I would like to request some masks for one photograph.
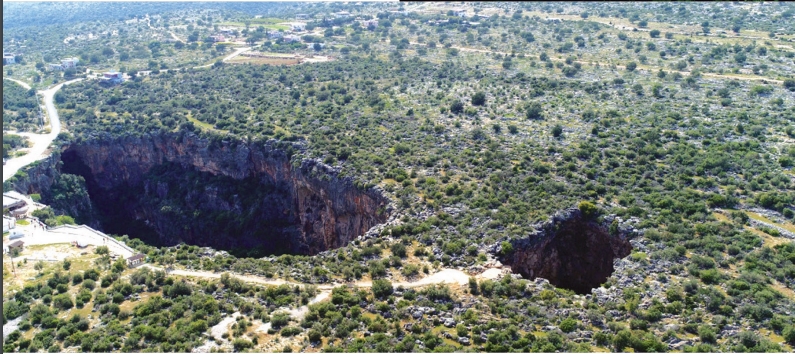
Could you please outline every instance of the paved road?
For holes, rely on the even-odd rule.
[[[47,151],[50,145],[55,139],[61,131],[61,124],[58,113],[54,104],[54,95],[64,85],[84,80],[81,78],[59,84],[49,89],[39,92],[43,97],[50,123],[50,134],[32,134],[26,135],[32,142],[33,146],[26,155],[9,159],[3,167],[3,181],[7,180],[15,174],[20,169],[36,161],[46,158],[49,154]]]

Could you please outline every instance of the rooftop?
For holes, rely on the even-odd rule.
[[[14,247],[20,247],[24,245],[24,242],[18,240],[8,244],[8,246],[9,248]]]
[[[139,252],[139,254],[137,254],[128,258],[127,259],[131,261],[136,260],[143,259],[147,256]]]

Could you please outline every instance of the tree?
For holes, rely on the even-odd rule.
[[[698,328],[698,333],[701,340],[706,343],[716,343],[716,334],[714,330],[710,327],[706,325],[703,325]]]
[[[401,258],[405,258],[407,255],[406,246],[399,242],[394,244],[390,247],[392,254]]]
[[[795,327],[791,326],[787,326],[783,329],[782,333],[783,337],[784,337],[785,341],[791,345],[795,345]]]
[[[531,102],[531,103],[527,105],[526,111],[526,115],[527,119],[539,119],[543,118],[543,110],[541,104],[537,102]]]
[[[629,347],[631,344],[632,337],[632,333],[625,329],[620,331],[614,336],[613,340],[613,344],[615,352],[622,352],[624,348]]]
[[[637,63],[633,61],[634,62],[629,62],[626,66],[626,70],[630,72],[634,71],[637,67]]]
[[[783,87],[791,91],[795,91],[795,79],[785,79],[783,82]]]
[[[560,322],[559,329],[565,333],[569,333],[573,331],[577,328],[577,321],[572,318],[568,318]]]
[[[553,128],[552,130],[552,134],[555,138],[559,138],[562,134],[563,133],[563,129],[561,125],[560,124],[556,124]]]
[[[589,218],[593,217],[597,214],[598,210],[596,206],[592,203],[587,201],[583,201],[579,203],[578,207],[579,209],[582,213],[584,217]]]
[[[506,241],[504,241],[501,243],[500,254],[504,256],[508,255],[512,253],[514,249],[513,250],[513,246],[510,242]]]
[[[473,105],[477,106],[481,106],[485,105],[486,101],[486,96],[484,92],[478,92],[472,96],[471,101]]]
[[[374,279],[372,285],[371,289],[375,297],[381,299],[385,298],[392,294],[394,290],[392,284],[389,280],[383,279]]]
[[[464,109],[464,107],[463,103],[459,101],[456,101],[451,104],[450,109],[451,113],[458,114],[462,113]]]
[[[659,30],[655,29],[654,29],[649,32],[651,38],[659,38],[659,37],[661,33]]]

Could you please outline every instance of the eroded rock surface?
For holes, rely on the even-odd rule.
[[[275,142],[249,143],[203,138],[191,133],[179,134],[175,133],[116,138],[96,138],[72,144],[61,152],[62,172],[80,175],[85,178],[91,200],[99,211],[104,231],[170,244],[181,242],[223,249],[242,250],[260,250],[260,254],[283,253],[314,254],[325,250],[343,246],[372,227],[385,221],[391,211],[390,201],[376,188],[364,190],[357,188],[349,178],[338,177],[338,171],[311,158],[291,162],[290,151],[300,150],[300,145]]]

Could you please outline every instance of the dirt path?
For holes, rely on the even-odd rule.
[[[61,130],[61,125],[58,113],[54,103],[54,96],[58,90],[65,85],[84,80],[81,78],[65,82],[43,91],[38,91],[44,98],[45,106],[50,123],[50,132],[47,134],[32,134],[26,135],[30,140],[33,145],[27,154],[16,158],[9,159],[3,167],[3,181],[7,180],[15,174],[20,169],[36,161],[46,158],[50,154],[46,153],[50,145],[57,137]]]
[[[405,288],[409,288],[420,287],[435,284],[450,284],[467,285],[471,276],[463,271],[455,269],[445,268],[438,272],[418,280],[410,282],[394,282],[392,286],[396,287],[401,286]],[[303,286],[314,285],[321,291],[321,295],[331,290],[336,286],[345,285],[344,283],[330,284],[309,284],[286,281],[282,279],[272,279],[249,275],[229,274],[245,282],[267,285],[277,286],[286,284]],[[221,273],[217,273],[205,271],[193,271],[174,269],[166,272],[173,275],[214,279],[220,279]],[[503,274],[503,270],[499,268],[490,268],[474,278],[483,279],[493,279],[498,278]],[[372,281],[360,281],[350,284],[356,287],[368,288],[372,286]],[[166,270],[163,268],[149,264],[145,264],[144,266],[154,270]],[[323,300],[320,295],[313,300],[318,302]]]
[[[31,90],[31,86],[24,82],[16,79],[9,78],[5,78],[3,79],[8,80],[14,82],[18,84],[24,88],[29,90],[30,88]]]

